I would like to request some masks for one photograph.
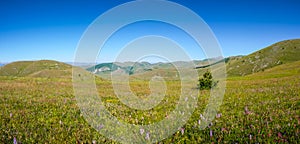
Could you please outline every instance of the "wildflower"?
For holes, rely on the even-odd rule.
[[[184,128],[181,128],[181,133],[183,136],[184,132]]]
[[[145,139],[148,140],[150,140],[150,133],[148,132],[147,131]]]
[[[221,130],[223,132],[228,132],[228,129],[223,127]]]
[[[244,111],[246,115],[250,114],[252,112],[249,111],[247,106],[245,106]]]
[[[216,118],[219,118],[223,115],[220,113],[216,115]]]
[[[268,134],[268,137],[271,137],[272,135],[272,130],[270,130]]]
[[[12,115],[14,114],[10,113],[10,117],[14,116]]]
[[[210,137],[214,136],[213,135],[213,133],[211,129],[209,135],[210,133]]]
[[[250,133],[249,138],[251,141],[252,139],[252,135]]]
[[[206,118],[201,114],[200,113],[200,118],[204,120]]]
[[[278,137],[281,138],[282,138],[282,135],[279,131],[278,133]]]
[[[92,144],[96,144],[96,140],[92,140]]]
[[[144,129],[140,129],[140,134],[142,135],[144,133]]]
[[[201,120],[199,118],[198,122],[199,126],[201,124]]]
[[[13,144],[17,144],[18,143],[15,137],[14,136],[13,143]]]
[[[101,124],[98,126],[98,130],[102,129],[104,126],[105,125]]]

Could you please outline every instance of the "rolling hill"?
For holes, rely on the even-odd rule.
[[[142,78],[144,74],[145,76],[154,75],[158,75],[166,77],[168,79],[172,79],[173,76],[177,77],[176,74],[177,76],[176,66],[179,68],[186,68],[191,69],[191,62],[183,61],[176,61],[174,62],[160,62],[156,63],[142,62],[123,62],[105,63],[101,63],[91,67],[87,68],[86,70],[93,73],[105,78],[109,79],[112,73],[124,75],[131,75],[134,77],[138,77]],[[207,65],[209,61],[216,61],[216,59],[207,59],[203,60],[196,60],[192,61],[196,68],[196,66],[200,66]]]
[[[291,62],[284,64],[273,67],[266,70],[251,74],[244,77],[242,78],[247,79],[254,79],[252,78],[259,79],[277,78],[279,78],[292,76],[296,76],[300,74],[300,59],[299,61]]]
[[[290,40],[282,41],[255,52],[249,55],[233,60],[229,60],[227,64],[227,72],[228,76],[242,76],[247,75],[268,69],[273,67],[279,65],[296,61],[300,60],[300,39],[296,39],[294,40]]]
[[[168,63],[161,63],[153,64],[146,62],[117,62],[113,63],[102,63],[91,67],[86,69],[86,70],[98,75],[99,75],[102,77],[106,77],[106,78],[110,77],[111,73],[124,74],[129,74],[129,75],[145,73],[146,72],[151,71],[154,69],[167,69],[171,67],[172,65]]]
[[[260,50],[246,56],[232,56],[224,59],[226,63],[227,71],[227,76],[243,76],[267,70],[276,66],[293,62],[300,60],[300,39],[296,39],[292,40],[288,40],[279,42]],[[166,63],[158,62],[160,63],[138,62],[128,62],[102,63],[85,69],[90,72],[98,75],[104,78],[110,78],[111,73],[131,75],[136,78],[142,78],[145,76],[150,76],[159,75],[171,80],[173,78],[178,79],[178,74],[175,65],[179,66],[181,68],[185,68],[189,62],[179,61],[170,63]],[[0,76],[14,76],[45,77],[72,77],[72,66],[68,64],[60,62],[49,60],[41,60],[39,61],[22,61],[10,63],[0,67]],[[194,60],[193,62],[198,69],[199,75],[208,69],[209,69],[209,61],[215,61],[215,63],[219,63],[214,59],[207,59],[203,60]]]
[[[72,66],[64,63],[50,60],[42,60],[38,61],[20,61],[7,64],[4,66],[0,68],[0,76],[13,76],[22,77],[26,76],[33,77],[45,77],[52,78],[57,77],[55,78],[64,77],[71,77],[72,75]]]
[[[224,59],[226,64],[227,76],[243,76],[255,73],[269,69],[279,65],[288,63],[300,60],[300,39],[296,39],[292,40],[287,40],[279,42],[267,47],[248,55],[244,56],[234,56],[228,57]],[[145,76],[156,75],[162,75],[169,79],[169,77],[176,77],[176,70],[174,64],[183,68],[187,65],[187,62],[177,61],[178,62],[166,63],[156,63],[152,64],[147,62],[126,62],[122,63],[118,62],[114,63],[107,63],[99,64],[94,67],[91,67],[87,69],[89,71],[99,75],[105,78],[109,78],[112,72],[120,74],[128,74],[137,77],[142,78],[144,74]],[[199,75],[210,68],[208,67],[219,62],[214,59],[210,59],[210,61],[215,61],[215,63],[209,64],[209,59],[203,60],[194,60],[193,62],[198,69]]]

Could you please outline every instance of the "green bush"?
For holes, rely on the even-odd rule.
[[[211,72],[207,71],[203,74],[203,77],[198,80],[199,82],[198,87],[202,90],[206,89],[210,89],[216,86],[218,82],[213,80],[213,78]]]

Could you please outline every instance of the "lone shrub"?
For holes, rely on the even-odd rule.
[[[203,74],[203,77],[198,80],[199,82],[198,87],[202,90],[206,89],[210,89],[216,86],[218,82],[219,81],[214,81],[212,76],[211,72],[207,71]]]

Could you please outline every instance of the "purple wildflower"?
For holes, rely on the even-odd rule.
[[[184,128],[179,129],[181,130],[181,133],[183,136],[184,132]]]
[[[247,106],[245,106],[244,111],[246,115],[250,114],[252,112],[249,111]]]
[[[278,133],[278,137],[281,138],[282,138],[282,135],[279,131]]]
[[[211,129],[210,131],[210,137],[214,136],[213,135],[213,133]]]
[[[220,113],[216,115],[216,118],[220,118],[222,115],[222,113]]]
[[[142,135],[144,133],[144,129],[140,129],[140,134]]]
[[[98,126],[98,130],[102,129],[104,126],[105,125],[101,124]]]
[[[10,113],[10,117],[14,116],[12,115],[14,114]]]
[[[226,128],[222,127],[221,131],[224,132],[222,131],[227,131]]]
[[[147,131],[145,139],[148,140],[150,140],[150,133],[148,132]]]
[[[13,142],[13,144],[17,144],[18,143],[16,139],[16,137],[14,137]]]

